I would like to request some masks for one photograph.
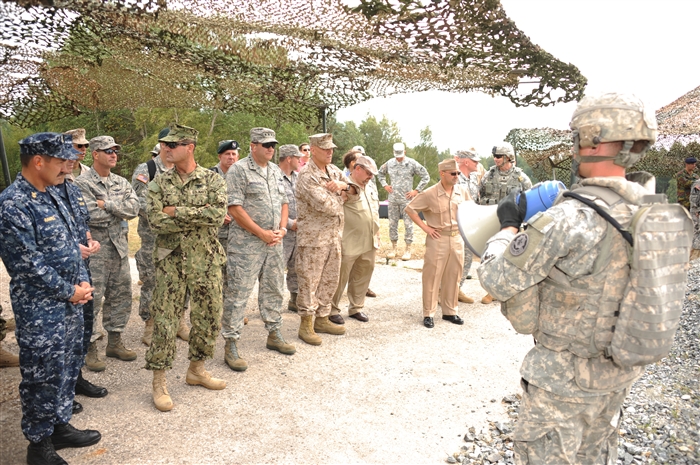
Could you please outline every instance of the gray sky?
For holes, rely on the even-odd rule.
[[[621,91],[634,93],[655,111],[700,85],[700,63],[697,56],[700,38],[696,23],[700,17],[700,0],[500,0],[506,13],[529,38],[561,61],[574,63],[588,80],[587,93]],[[339,111],[336,116],[339,121],[353,120],[359,124],[369,113],[381,119],[383,115],[399,124],[404,141],[411,147],[419,142],[419,131],[429,125],[433,133],[433,141],[439,150],[475,147],[483,155],[489,154],[492,146],[503,139],[513,127],[549,127],[565,129],[576,103],[560,104],[546,108],[516,108],[508,99],[475,92],[464,94],[440,92],[425,92],[375,99]]]

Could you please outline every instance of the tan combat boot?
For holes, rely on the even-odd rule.
[[[97,341],[90,343],[86,357],[85,362],[85,366],[90,370],[96,372],[100,372],[106,370],[106,363],[100,359],[97,350]]]
[[[11,353],[0,347],[0,368],[11,367],[19,367],[19,357],[16,355]]]
[[[294,312],[298,312],[298,308],[296,302],[298,294],[298,293],[291,292],[288,304],[288,310]]]
[[[402,261],[407,261],[411,259],[412,245],[410,244],[406,244],[406,247],[404,253],[401,258]]]
[[[6,331],[11,332],[11,331],[15,331],[16,327],[16,322],[14,318],[9,318],[11,319],[6,320]]]
[[[331,323],[328,316],[324,317],[317,317],[314,322],[314,331],[318,333],[325,333],[335,335],[341,335],[345,334],[345,326]]]
[[[146,346],[150,346],[152,341],[153,332],[154,324],[154,320],[152,316],[147,320],[145,321],[145,325],[144,332],[142,337],[142,341]]]
[[[152,385],[153,389],[153,398],[156,408],[160,411],[164,412],[172,410],[173,406],[173,402],[166,388],[166,381],[165,370],[155,370],[153,373],[153,381]]]
[[[211,390],[223,390],[226,386],[226,382],[221,379],[213,378],[209,372],[204,369],[204,360],[198,361],[191,360],[186,376],[186,383],[190,385],[200,385]]]
[[[394,259],[396,258],[397,250],[397,243],[396,241],[392,241],[392,249],[387,253],[386,258],[389,259]]]
[[[240,357],[237,350],[236,340],[226,340],[225,349],[225,361],[228,366],[234,371],[241,372],[245,371],[248,367],[247,362]]]
[[[284,340],[279,329],[275,329],[269,333],[266,344],[266,348],[272,350],[276,350],[282,354],[293,355],[296,351],[295,347]]]
[[[460,288],[459,292],[458,297],[459,302],[468,303],[474,303],[474,300],[466,295]]]
[[[308,344],[313,345],[321,345],[322,339],[314,332],[313,316],[309,315],[310,316],[301,316],[300,329],[299,327],[298,337],[302,340]]]
[[[489,304],[493,302],[493,297],[489,294],[487,294],[482,298],[481,303],[484,304]]]
[[[136,352],[130,350],[125,347],[121,339],[121,333],[117,332],[108,332],[108,344],[106,350],[106,354],[108,357],[117,358],[123,361],[131,361],[136,360],[137,356]]]
[[[183,314],[179,321],[179,324],[177,332],[177,337],[187,342],[189,341],[190,335],[190,329],[187,324],[185,320],[185,315]]]

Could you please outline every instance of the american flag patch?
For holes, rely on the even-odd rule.
[[[144,174],[141,174],[137,175],[136,179],[142,182],[147,184],[149,182],[148,178],[149,177]]]

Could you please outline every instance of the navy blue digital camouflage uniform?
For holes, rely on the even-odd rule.
[[[23,413],[22,430],[28,441],[37,442],[51,435],[55,424],[66,424],[70,421],[75,385],[83,359],[83,313],[79,307],[68,302],[75,292],[74,285],[90,281],[75,238],[78,227],[67,207],[53,189],[41,193],[19,173],[13,184],[0,195],[0,254],[11,278],[10,291],[12,305],[16,320],[16,333],[19,350],[21,380],[19,390]],[[43,134],[37,134],[20,142],[31,143]]]

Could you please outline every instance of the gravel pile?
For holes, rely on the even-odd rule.
[[[633,386],[623,406],[624,413],[618,447],[618,465],[649,464],[700,465],[700,261],[696,259],[691,265],[688,282],[688,286],[680,328],[677,332],[674,345],[668,357],[653,365],[648,366],[645,372]],[[512,421],[506,422],[492,421],[480,426],[469,426],[464,436],[465,444],[451,456],[447,457],[446,462],[467,465],[480,464],[514,464],[512,433],[517,416],[520,394],[504,397],[501,402]]]

